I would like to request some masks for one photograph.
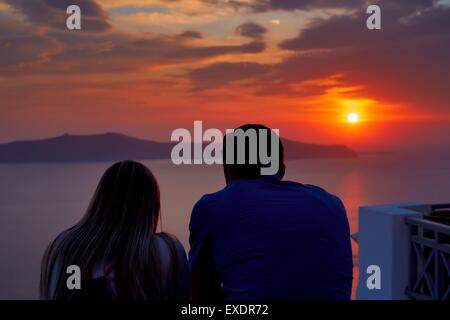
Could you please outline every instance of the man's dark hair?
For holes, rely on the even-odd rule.
[[[233,133],[229,133],[224,136],[223,143],[223,162],[225,174],[227,180],[244,179],[257,179],[261,177],[261,168],[270,167],[270,164],[262,164],[259,157],[260,138],[261,130],[265,130],[267,133],[267,153],[272,158],[271,139],[278,139],[279,145],[279,155],[278,153],[279,166],[277,175],[283,176],[284,172],[284,150],[281,140],[273,130],[261,124],[245,124],[235,129]],[[249,135],[245,137],[245,164],[238,164],[237,160],[238,146],[237,138],[234,134],[240,130],[246,133],[254,131],[256,134],[256,139],[251,140]],[[227,142],[233,149],[234,159],[233,163],[227,163]],[[250,150],[256,157],[255,162],[250,161]],[[229,139],[234,139],[231,144]]]

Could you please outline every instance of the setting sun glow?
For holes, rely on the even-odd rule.
[[[358,123],[360,119],[359,114],[354,112],[347,114],[347,121],[350,123]]]

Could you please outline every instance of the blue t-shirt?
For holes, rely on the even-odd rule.
[[[215,273],[222,284],[226,300],[275,300],[318,299],[335,300],[350,299],[351,293],[353,264],[348,220],[344,206],[340,200],[319,187],[280,180],[274,176],[267,176],[256,180],[238,180],[231,183],[221,191],[203,196],[194,207],[190,223],[190,245],[189,262],[191,270],[206,256],[210,255],[213,262],[210,270]]]

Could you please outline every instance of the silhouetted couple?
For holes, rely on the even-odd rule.
[[[190,249],[188,262],[183,246],[174,236],[156,232],[160,214],[160,196],[157,180],[149,170],[141,164],[131,161],[116,163],[105,172],[83,219],[73,227],[60,234],[49,247],[44,255],[41,276],[41,298],[46,299],[134,299],[159,301],[214,300],[295,300],[299,299],[340,300],[350,299],[353,267],[348,220],[342,201],[318,187],[281,180],[285,172],[283,145],[279,142],[279,168],[276,175],[261,176],[262,163],[250,164],[247,156],[245,164],[224,164],[226,187],[218,192],[203,196],[193,208],[190,224]],[[250,142],[260,147],[260,129],[270,129],[257,125],[246,125],[240,128],[245,132],[251,129],[257,131],[257,141],[247,140],[246,151],[251,149]],[[79,266],[81,289],[73,289],[76,274],[66,272],[69,266]],[[231,135],[225,135],[224,146]],[[176,194],[170,197],[176,202]]]

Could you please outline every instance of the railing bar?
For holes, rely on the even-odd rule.
[[[432,250],[430,254],[425,261],[424,267],[423,270],[423,275],[427,284],[430,293],[435,300],[436,298],[435,294],[436,290],[436,285],[434,282],[427,269],[429,268],[430,264],[434,257],[436,252],[435,250]]]
[[[432,298],[430,296],[423,294],[418,293],[407,289],[406,292],[407,295],[414,299],[419,300],[432,300]]]
[[[434,262],[433,279],[435,286],[434,291],[434,295],[435,299],[439,299],[441,292],[441,285],[444,279],[440,279],[441,277],[440,257],[440,252],[435,249],[434,250]]]
[[[446,235],[450,235],[450,226],[448,226],[438,223],[423,219],[424,218],[407,217],[405,220],[406,224],[421,227],[423,227],[432,231],[434,231],[445,234]]]
[[[450,245],[446,244],[438,243],[435,241],[430,239],[424,238],[417,236],[411,236],[411,242],[426,246],[444,252],[448,254],[450,254]]]
[[[413,286],[413,291],[417,291],[419,288],[423,277],[424,271],[424,264],[425,264],[423,255],[421,250],[418,244],[413,244],[414,250],[415,251],[417,260],[416,260],[418,268],[417,269],[417,274],[414,285]]]
[[[449,241],[450,231],[450,226],[445,224],[436,222],[422,218],[414,217],[405,217],[405,224],[411,226],[409,239],[410,245],[409,285],[405,290],[405,294],[412,299],[429,300],[450,299],[450,286],[447,280],[450,275],[450,245]],[[432,209],[444,208],[444,206],[437,206]],[[445,205],[445,208],[450,208],[450,205]]]
[[[450,204],[436,204],[431,206],[432,211],[442,209],[450,209]]]
[[[444,252],[441,251],[440,253],[441,257],[442,260],[447,273],[449,278],[450,278],[450,265],[449,265],[446,257],[444,253]]]
[[[409,288],[411,288],[415,289],[416,287],[418,277],[419,273],[418,252],[417,254],[416,247],[418,245],[412,242],[410,244],[410,255],[409,259],[410,263],[409,268]],[[407,291],[409,290],[407,287]]]
[[[450,297],[450,286],[449,286],[446,291],[442,298],[442,300],[448,300]]]

